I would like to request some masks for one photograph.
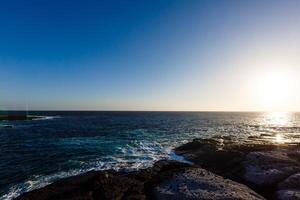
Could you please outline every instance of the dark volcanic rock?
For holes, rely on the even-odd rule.
[[[0,115],[0,121],[3,120],[8,121],[23,120],[31,120],[43,118],[41,116],[25,115]]]
[[[277,151],[256,152],[252,152],[247,155],[244,164],[245,170],[244,179],[247,181],[260,186],[267,186],[276,184],[297,171],[300,171],[299,165],[297,161],[291,158],[287,154],[286,150]]]
[[[151,197],[152,193],[152,189],[157,183],[190,166],[186,164],[174,161],[159,161],[151,168],[135,172],[116,172],[111,170],[107,171],[93,171],[80,175],[60,180],[43,188],[25,193],[17,198],[17,200],[96,200],[101,199],[115,200],[122,199],[141,200]]]
[[[278,190],[276,193],[278,199],[283,200],[287,199],[300,200],[300,173],[298,173],[290,176],[278,185]]]
[[[165,199],[180,199],[184,200],[193,199],[250,199],[257,200],[263,198],[247,187],[243,185],[221,177],[214,174],[206,170],[182,163],[174,161],[158,161],[153,167],[148,169],[130,173],[110,171],[92,171],[81,175],[60,180],[41,189],[26,193],[17,198],[17,200],[118,200],[122,200]],[[173,187],[174,194],[170,194],[167,190]]]
[[[227,148],[221,139],[215,138],[210,139],[196,139],[191,142],[181,146],[175,149],[175,152],[196,164],[204,168],[211,170],[215,172],[220,172],[224,176],[232,178],[236,178],[238,174],[242,174],[243,169],[240,164],[245,159],[245,153],[234,148],[230,149],[225,149]]]
[[[171,178],[158,185],[155,189],[155,195],[156,199],[165,200],[183,200],[181,199],[192,200],[196,199],[203,200],[212,200],[210,199],[219,200],[244,200],[248,199],[255,200],[265,199],[244,185],[238,183],[214,174],[204,169],[198,168],[194,169],[188,169],[182,173],[178,173]]]
[[[300,145],[294,145],[275,144],[265,140],[260,137],[253,137],[243,140],[236,141],[234,137],[230,138],[218,137],[219,138],[205,139],[196,139],[193,141],[175,149],[176,153],[183,156],[199,166],[212,171],[220,175],[247,185],[256,191],[271,199],[276,198],[273,196],[277,196],[280,199],[294,199],[285,197],[289,196],[297,196],[299,187],[279,188],[281,191],[276,195],[277,185],[291,175],[296,173],[300,173],[300,151]]]
[[[60,180],[43,188],[26,193],[25,193],[15,199],[30,200],[42,200],[55,199],[59,200],[66,199],[66,200],[71,199],[92,199],[92,195],[94,195],[90,192],[93,190],[93,182],[96,180],[99,173],[95,172],[96,171],[93,171],[80,175]]]
[[[296,173],[298,174],[294,174],[290,176],[278,185],[279,189],[300,189],[300,173]]]
[[[300,200],[300,194],[299,190],[280,190],[276,192],[276,198],[279,200]]]

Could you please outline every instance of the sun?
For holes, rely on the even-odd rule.
[[[297,91],[295,91],[295,80],[293,75],[286,70],[269,70],[263,73],[258,74],[255,80],[255,83],[253,83],[255,95],[259,104],[259,106],[263,108],[268,111],[279,111],[277,110],[283,111],[289,109],[289,108],[294,100],[295,95]]]

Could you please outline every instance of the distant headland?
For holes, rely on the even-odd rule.
[[[8,121],[17,120],[31,120],[43,118],[40,116],[28,115],[24,114],[26,115],[19,114],[15,114],[13,115],[0,115],[0,121],[5,120],[10,120]]]

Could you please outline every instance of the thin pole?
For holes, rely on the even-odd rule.
[[[28,104],[26,104],[26,117],[28,117]]]

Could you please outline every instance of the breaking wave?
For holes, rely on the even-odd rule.
[[[160,144],[156,142],[138,141],[134,141],[130,144],[128,144],[122,148],[117,148],[119,154],[112,156],[106,156],[101,159],[90,162],[87,164],[78,162],[79,166],[75,169],[67,171],[59,172],[54,174],[48,175],[37,175],[33,176],[28,180],[22,183],[15,185],[8,190],[7,194],[3,195],[0,200],[11,200],[15,198],[23,193],[37,189],[41,188],[54,182],[60,179],[81,174],[93,170],[105,170],[112,169],[118,171],[132,171],[146,168],[152,166],[154,162],[163,159],[167,159],[176,160],[189,163],[182,157],[177,155],[169,148],[165,148]]]

